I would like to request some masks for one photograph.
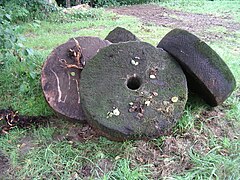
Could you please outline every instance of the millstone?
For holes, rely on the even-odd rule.
[[[158,49],[147,43],[143,42],[129,42],[123,43],[113,44],[100,50],[98,54],[91,60],[82,72],[82,77],[80,86],[81,98],[85,114],[90,125],[100,130],[104,135],[113,140],[118,140],[150,138],[157,137],[163,134],[171,128],[181,116],[183,112],[187,98],[187,85],[185,76],[182,70],[175,60],[163,50]]]
[[[102,40],[96,37],[79,37],[75,39],[71,39],[67,42],[61,45],[54,49],[47,59],[43,66],[42,71],[41,84],[42,82],[42,88],[46,99],[51,108],[61,115],[68,118],[82,121],[86,119],[85,118],[81,105],[79,88],[80,80],[81,68],[85,65],[85,62],[92,58],[100,49],[110,44],[108,41]],[[80,61],[81,61],[80,68],[77,68],[77,64],[75,56],[78,51],[75,52],[76,46],[78,42],[81,48],[81,52],[79,51],[82,55]]]
[[[208,104],[212,106],[216,106],[220,104],[226,100],[228,96],[232,93],[236,86],[236,82],[234,77],[228,67],[218,54],[210,47],[204,42],[194,35],[184,30],[178,29],[174,29],[167,34],[160,42],[157,47],[162,48],[175,57],[177,61],[181,64],[187,78],[189,89],[195,92],[205,100]]]
[[[109,33],[105,39],[106,40],[107,40],[113,43],[125,42],[132,41],[140,41],[133,33],[128,30],[124,29],[126,28],[119,27],[117,27]]]

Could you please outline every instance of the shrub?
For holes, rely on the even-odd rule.
[[[52,12],[57,11],[57,7],[51,4],[48,4],[47,1],[43,0],[2,0],[1,5],[6,11],[8,13],[12,14],[12,21],[13,23],[22,22],[27,22],[35,19],[39,19],[40,20],[48,18],[51,14]]]
[[[17,54],[17,50],[18,52],[21,48],[21,44],[19,43],[18,42],[18,35],[15,30],[16,30],[16,26],[13,26],[11,23],[11,14],[8,14],[0,5],[0,54],[3,56],[7,53],[11,52],[9,53]]]
[[[0,65],[4,64],[4,61],[7,61],[8,58],[5,58],[10,54],[15,56],[21,61],[22,61],[24,56],[31,55],[33,54],[33,51],[31,49],[27,48],[26,49],[22,43],[21,44],[22,39],[17,31],[18,27],[18,26],[13,24],[11,14],[10,14],[4,9],[0,6]]]

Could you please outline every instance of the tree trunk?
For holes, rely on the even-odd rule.
[[[76,0],[75,3],[75,5],[79,5],[80,4],[80,0]]]
[[[71,1],[70,0],[66,0],[66,6],[68,9],[71,5]]]
[[[94,0],[90,0],[90,6],[93,7],[94,5]]]

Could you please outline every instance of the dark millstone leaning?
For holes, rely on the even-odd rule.
[[[100,130],[102,134],[113,140],[140,139],[148,139],[160,136],[167,132],[176,123],[183,113],[184,108],[187,100],[187,84],[185,76],[181,68],[175,60],[165,51],[154,47],[148,43],[140,42],[129,42],[123,43],[113,44],[100,50],[98,54],[92,58],[82,72],[80,88],[82,106],[87,117],[87,121],[94,127]]]
[[[140,41],[133,33],[128,30],[124,29],[126,28],[119,27],[117,27],[109,33],[105,39],[106,40],[107,40],[113,43],[125,42],[132,41]]]
[[[80,76],[81,72],[88,60],[95,56],[100,49],[110,44],[110,41],[102,40],[96,37],[77,37],[79,38],[72,39],[54,49],[47,59],[43,66],[42,71],[42,75],[41,79],[42,87],[46,100],[50,106],[52,108],[58,113],[69,119],[73,119],[81,121],[85,121],[85,117],[81,106],[80,97],[79,87],[81,75]]]
[[[188,84],[189,89],[195,92],[205,100],[208,104],[212,106],[216,106],[224,102],[227,98],[232,93],[236,86],[236,82],[234,77],[230,70],[226,64],[218,54],[210,47],[204,42],[194,35],[184,30],[178,29],[174,29],[167,34],[159,43],[157,47],[162,48],[175,57],[182,67],[187,78]]]

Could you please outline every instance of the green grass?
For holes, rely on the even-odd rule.
[[[4,69],[1,69],[0,87],[1,99],[0,103],[0,107],[5,108],[11,107],[14,109],[19,109],[19,113],[20,112],[24,114],[35,115],[48,115],[52,114],[51,110],[46,106],[46,103],[43,97],[42,90],[40,84],[40,75],[42,63],[45,58],[41,53],[36,53],[36,55],[30,56],[26,58],[24,62],[21,62],[17,59],[11,55],[8,56],[6,61],[4,65]]]
[[[190,0],[181,0],[177,1],[171,0],[165,0],[162,2],[161,0],[158,4],[162,5],[169,8],[180,10],[187,12],[199,13],[206,14],[213,14],[221,16],[222,15],[228,15],[238,21],[240,20],[240,13],[239,11],[240,1],[236,0],[216,0],[212,1],[208,0],[200,0],[196,1]]]
[[[238,165],[239,165],[240,161],[239,153],[238,149],[240,144],[238,143],[240,142],[234,142],[227,148],[230,149],[232,154],[229,156],[224,156],[218,153],[224,148],[221,146],[217,146],[211,149],[208,153],[204,155],[194,152],[190,149],[190,156],[195,166],[183,176],[179,177],[180,176],[176,176],[176,179],[195,179],[193,178],[200,179],[239,179],[239,173],[240,169]]]
[[[173,135],[165,136],[155,139],[146,143],[147,149],[140,151],[142,141],[113,142],[102,137],[82,142],[70,141],[64,138],[60,142],[56,138],[56,134],[65,137],[70,127],[74,126],[83,126],[59,119],[55,119],[56,122],[45,127],[33,128],[25,130],[15,128],[9,135],[0,137],[1,149],[10,157],[12,165],[18,179],[69,179],[74,178],[83,179],[83,171],[89,171],[89,179],[152,179],[157,167],[153,167],[154,161],[168,163],[175,162],[176,166],[180,166],[177,155],[169,155],[170,160],[165,162],[161,156],[165,141],[171,137],[177,140],[188,133],[193,135],[196,139],[191,140],[191,147],[184,150],[192,164],[192,168],[164,177],[179,179],[239,179],[240,165],[239,153],[240,103],[236,96],[240,91],[240,66],[239,61],[240,53],[239,49],[240,43],[240,38],[229,38],[207,42],[224,60],[230,68],[236,78],[238,88],[223,105],[223,116],[218,117],[220,122],[229,123],[234,137],[222,136],[215,136],[216,132],[210,128],[209,123],[214,122],[215,115],[203,116],[202,113],[206,111],[213,111],[217,109],[211,109],[196,97],[192,97],[187,104],[184,115],[173,130]],[[0,108],[12,107],[22,114],[35,115],[52,115],[53,111],[48,106],[44,99],[41,88],[40,81],[41,66],[48,55],[55,47],[65,42],[70,38],[78,36],[97,36],[103,38],[116,26],[121,26],[127,28],[143,40],[155,45],[171,29],[150,24],[144,25],[136,18],[107,13],[101,10],[101,18],[87,19],[70,23],[52,23],[43,21],[38,22],[39,26],[26,24],[22,24],[19,30],[26,39],[24,45],[34,49],[35,53],[23,62],[19,62],[15,57],[8,55],[4,65],[0,69]],[[172,1],[161,4],[169,8],[174,8],[190,12],[205,13],[215,13],[220,15],[226,12],[235,12],[231,15],[240,23],[239,14],[237,10],[238,1],[228,1],[232,3],[221,1],[185,1]],[[205,138],[203,146],[208,152],[200,151],[193,146],[199,142],[201,138]],[[25,144],[31,148],[24,153],[20,153],[24,145],[22,140],[25,136],[30,138]],[[135,159],[143,152],[148,163],[139,162]],[[211,27],[208,31],[225,32],[221,27]],[[155,160],[151,162],[154,153],[158,153]]]
[[[129,180],[148,179],[147,174],[147,166],[145,167],[139,167],[131,168],[130,166],[131,162],[127,159],[122,159],[118,161],[117,160],[115,167],[114,171],[113,171],[106,175],[103,179],[105,178],[108,179],[122,179]]]

